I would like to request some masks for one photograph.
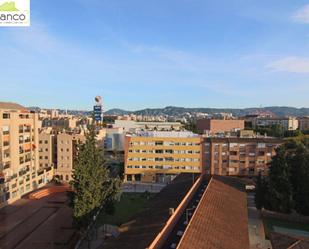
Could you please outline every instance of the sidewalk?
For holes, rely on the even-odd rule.
[[[247,195],[248,215],[248,225],[249,235],[250,245],[250,249],[271,249],[272,247],[270,241],[265,239],[265,236],[263,222],[260,216],[260,212],[256,209],[254,199],[254,193],[248,193]]]

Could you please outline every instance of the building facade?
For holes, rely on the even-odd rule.
[[[131,120],[119,120],[117,119],[113,125],[113,127],[118,128],[122,128],[126,132],[132,131],[133,132],[137,130],[143,130],[162,131],[169,131],[174,130],[179,131],[184,126],[179,122],[138,122]]]
[[[175,132],[141,132],[131,135],[127,135],[125,138],[125,181],[156,182],[166,182],[170,176],[176,175],[183,172],[192,173],[202,173],[201,150],[201,137],[190,132]]]
[[[204,138],[203,143],[203,166],[207,174],[216,175],[248,176],[256,176],[260,172],[265,175],[268,173],[268,168],[272,158],[275,154],[275,149],[284,142],[283,140],[270,138],[240,138],[232,137],[230,138]]]
[[[302,131],[309,131],[309,117],[302,117],[304,118],[300,118],[298,119],[299,125],[299,130]]]
[[[228,119],[230,120],[216,119],[198,119],[196,123],[198,133],[202,133],[213,134],[229,132],[237,130],[242,130],[245,128],[245,124],[244,120],[236,120]]]
[[[72,175],[74,167],[74,161],[77,154],[77,146],[79,143],[83,143],[86,139],[87,138],[83,135],[79,134],[74,134],[62,133],[57,135],[57,167],[55,171],[55,176],[60,179],[59,180],[63,181],[68,182],[72,180]]]
[[[31,112],[24,107],[13,103],[0,102],[0,207],[19,199],[20,197],[29,192],[44,185],[45,184],[46,174],[50,172],[46,170],[41,172],[39,167],[38,160],[39,156],[38,147],[39,136],[38,131],[38,114]]]
[[[54,134],[47,133],[43,131],[39,133],[39,172],[42,172],[46,171],[46,175],[47,179],[45,179],[45,181],[49,181],[53,179],[54,171],[56,167],[57,157],[57,150],[56,135]]]
[[[298,121],[296,118],[292,117],[277,117],[279,118],[271,117],[257,117],[253,122],[253,127],[255,128],[259,128],[268,127],[274,125],[281,125],[284,131],[288,131],[297,130],[298,128]]]

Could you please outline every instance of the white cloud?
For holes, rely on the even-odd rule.
[[[292,15],[292,19],[295,21],[303,23],[308,23],[309,25],[309,4],[304,6],[298,10]]]
[[[286,57],[273,62],[267,65],[267,67],[275,71],[289,72],[294,73],[309,73],[309,58],[293,57]]]

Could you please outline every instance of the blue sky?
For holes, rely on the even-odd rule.
[[[119,108],[131,110],[172,105],[190,107],[245,107],[279,105],[302,107],[309,107],[309,1],[292,0],[146,0],[59,0],[47,1],[31,0],[31,28],[0,28],[0,101],[13,101],[28,106],[37,106],[53,108],[90,109],[95,95],[103,96],[106,109]]]

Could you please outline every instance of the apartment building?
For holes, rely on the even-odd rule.
[[[55,171],[55,176],[59,178],[62,181],[68,182],[72,179],[72,175],[74,167],[74,161],[76,156],[77,150],[76,152],[77,146],[80,142],[81,143],[85,142],[86,138],[83,134],[74,134],[62,133],[57,135],[57,167]]]
[[[196,121],[197,131],[200,133],[214,134],[221,133],[229,132],[237,130],[242,130],[245,128],[245,124],[244,120],[236,120],[228,119],[230,120],[218,119],[199,119]]]
[[[253,123],[252,124],[254,128],[259,128],[268,127],[274,125],[281,125],[284,131],[288,131],[297,130],[298,128],[298,121],[296,118],[292,117],[257,117],[252,121]]]
[[[303,117],[298,119],[299,125],[299,130],[302,131],[309,131],[309,117]]]
[[[44,130],[39,133],[39,171],[40,173],[46,171],[46,175],[47,179],[45,180],[49,181],[53,179],[54,171],[56,166],[57,158],[57,150],[56,135],[54,134],[48,133],[48,132]]]
[[[42,172],[39,171],[38,156],[38,142],[39,138],[38,131],[38,114],[31,112],[22,106],[14,103],[0,102],[0,207],[19,199],[23,195],[45,184],[46,175],[45,174],[50,172],[47,169]]]
[[[177,130],[178,132],[184,126],[179,122],[138,122],[131,120],[115,120],[115,122],[113,126],[115,128],[123,128],[124,131],[129,132],[127,131],[143,130],[163,131]]]
[[[185,131],[181,132],[177,131],[162,132],[152,131],[147,131],[145,132],[138,132],[132,135],[127,135],[125,138],[125,181],[156,182],[165,182],[172,176],[183,172],[190,173],[202,173],[201,148],[201,137],[191,132]]]
[[[42,127],[51,127],[56,130],[70,129],[72,130],[76,128],[78,123],[79,119],[74,117],[68,117],[64,118],[48,118],[42,119]]]
[[[279,145],[283,143],[283,140],[271,138],[239,138],[235,137],[225,138],[205,138],[203,140],[203,166],[207,174],[218,175],[247,176],[251,176],[258,175],[258,173],[267,174],[270,161],[271,161],[271,157],[275,155],[275,150]]]

